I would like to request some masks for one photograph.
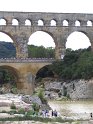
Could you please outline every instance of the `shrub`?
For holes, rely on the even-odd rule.
[[[41,100],[44,105],[45,103],[46,105],[47,101],[44,97],[43,92],[41,89],[38,94],[38,96]]]
[[[18,111],[18,114],[25,114],[25,110],[22,108],[21,107]]]
[[[39,111],[40,108],[38,104],[34,103],[33,103],[32,107],[34,111],[40,112]]]
[[[26,115],[28,116],[33,115],[36,113],[32,110],[29,110]]]
[[[12,109],[16,109],[16,107],[13,101],[10,107]]]

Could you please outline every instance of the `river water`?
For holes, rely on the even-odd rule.
[[[87,101],[83,100],[85,101],[49,101],[49,103],[50,107],[54,110],[57,110],[59,116],[63,117],[61,118],[72,119],[90,119],[91,118],[90,115],[91,111],[93,114],[93,101],[85,100]]]

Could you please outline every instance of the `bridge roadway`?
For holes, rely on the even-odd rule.
[[[55,60],[51,58],[52,59],[44,58],[38,58],[40,59],[35,58],[31,59],[32,58],[22,58],[18,59],[14,58],[1,58],[0,61],[0,68],[4,68],[9,70],[9,71],[15,75],[16,81],[17,86],[19,93],[30,94],[32,94],[34,90],[34,86],[35,76],[38,71],[43,67],[47,65],[48,65],[52,64],[53,60],[54,62]]]

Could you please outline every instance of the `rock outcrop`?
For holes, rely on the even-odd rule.
[[[45,93],[46,97],[50,97],[54,98],[52,97],[56,98],[60,96],[60,95],[63,96],[68,96],[72,99],[93,99],[93,81],[92,79],[90,80],[79,80],[69,81],[69,83],[67,82],[62,82],[64,81],[60,82],[55,81],[51,82],[46,82],[44,83],[45,87],[45,91],[46,89]]]

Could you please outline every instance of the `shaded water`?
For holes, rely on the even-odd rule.
[[[85,119],[90,119],[91,118],[90,115],[91,111],[93,114],[93,101],[89,101],[85,100],[87,101],[83,100],[85,101],[49,101],[50,108],[51,107],[54,111],[56,109],[59,114],[59,116],[63,117],[64,118],[78,119],[82,119],[80,118]]]

